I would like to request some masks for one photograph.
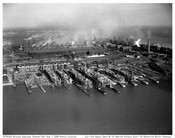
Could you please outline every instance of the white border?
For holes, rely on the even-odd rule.
[[[172,21],[173,21],[172,25],[174,26],[174,8],[175,8],[173,0],[149,0],[145,1],[137,0],[81,0],[83,1],[79,0],[41,0],[43,1],[39,0],[3,0],[1,1],[0,12],[0,16],[1,20],[0,25],[1,26],[0,31],[0,35],[1,37],[0,42],[1,46],[0,51],[1,55],[0,62],[1,63],[0,70],[0,74],[2,77],[2,70],[3,56],[2,49],[3,43],[2,39],[3,27],[3,3],[172,3],[173,5],[172,10]],[[3,103],[2,99],[3,95],[3,85],[2,87],[1,85],[0,94],[0,100],[1,102],[0,111],[2,111],[0,114],[0,120],[1,124],[0,127],[1,133],[0,135],[2,138],[3,134],[3,117],[2,119],[3,112]],[[175,54],[173,46],[174,44],[174,31],[175,31],[174,27],[172,27],[173,29],[172,47],[173,51],[173,73],[174,71],[174,54]],[[76,137],[80,138],[85,137],[85,135],[79,135]],[[173,97],[172,95],[173,100],[174,98],[174,93],[173,95],[174,90],[174,86],[172,90]],[[173,137],[175,133],[175,128],[174,130],[172,126],[173,133],[172,137]],[[0,83],[2,85],[2,78],[1,76]],[[175,84],[174,80],[174,78],[173,81],[173,87]],[[174,100],[173,101],[172,99],[173,103],[172,107],[174,107]],[[174,125],[174,119],[173,120],[173,127]],[[139,136],[145,136],[143,135],[136,135]],[[173,112],[173,116],[174,114],[174,110],[172,110]],[[174,77],[174,72],[173,74],[173,79]],[[128,135],[131,136],[133,135]],[[172,117],[174,118],[174,116]],[[90,136],[89,134],[88,136]],[[168,134],[167,136],[169,136]]]

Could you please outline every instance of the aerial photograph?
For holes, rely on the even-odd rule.
[[[172,3],[2,3],[3,11],[2,17],[3,57],[2,64],[3,69],[2,110],[3,120],[2,118],[3,135],[172,135],[172,75]]]

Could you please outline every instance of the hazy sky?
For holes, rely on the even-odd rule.
[[[136,25],[162,26],[160,25],[168,26],[172,26],[172,4],[116,4],[118,3],[112,4],[55,4],[29,4],[3,4],[3,28],[14,27],[27,27],[50,26],[59,26],[82,27],[89,27],[93,28],[101,26],[109,28],[114,28],[121,25],[131,26]]]

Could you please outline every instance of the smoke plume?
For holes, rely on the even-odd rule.
[[[72,39],[75,41],[92,39],[94,35],[98,38],[121,37],[127,34],[128,39],[131,35],[135,39],[143,39],[140,37],[145,37],[145,32],[142,30],[140,28],[130,32],[130,30],[125,31],[123,28],[139,26],[172,26],[172,4],[119,4],[115,3],[107,4],[65,4],[61,3],[51,4],[24,4],[20,3],[18,4],[3,4],[3,28],[25,28],[29,27],[36,28],[53,28],[53,27],[57,30],[68,30],[67,38]],[[149,38],[151,33],[148,33]]]

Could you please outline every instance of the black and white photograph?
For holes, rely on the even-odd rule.
[[[173,3],[4,3],[2,5],[2,68],[3,72],[2,77],[2,134],[4,135],[163,135],[168,136],[173,134],[173,108],[172,83],[173,79],[172,72],[172,58],[173,53],[172,49],[173,23],[172,17],[173,13]]]

